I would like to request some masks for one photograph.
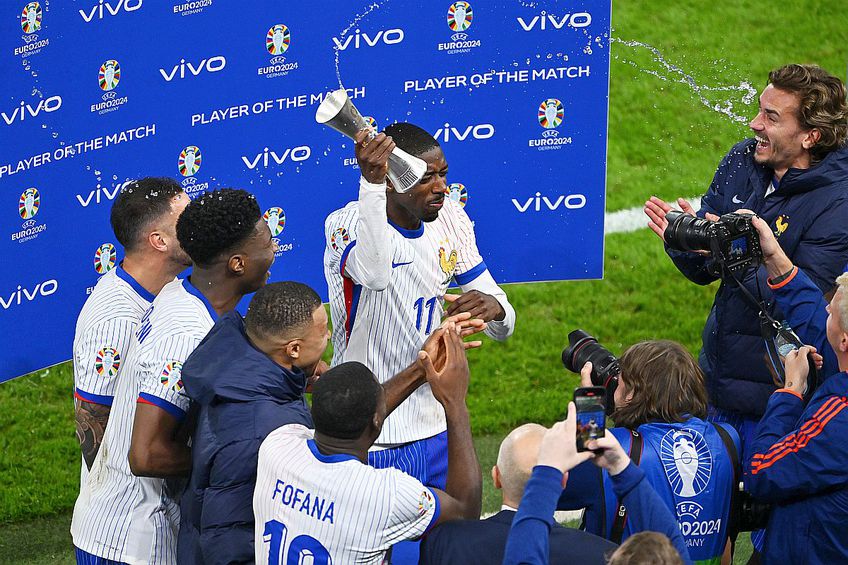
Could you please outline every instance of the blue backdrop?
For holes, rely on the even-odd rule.
[[[412,121],[431,131],[442,145],[450,165],[451,196],[462,201],[475,224],[480,249],[497,282],[602,278],[610,18],[610,0],[575,2],[499,0],[416,2],[411,0],[310,2],[201,0],[186,2],[140,0],[5,2],[0,15],[0,237],[5,266],[0,273],[0,381],[69,359],[76,317],[92,286],[123,254],[107,223],[111,202],[125,181],[150,175],[177,177],[192,197],[204,189],[235,186],[253,191],[269,217],[276,215],[280,251],[272,271],[274,280],[303,280],[327,296],[322,273],[323,221],[328,213],[356,197],[358,173],[350,140],[314,121],[316,105],[341,80],[361,112],[382,127],[394,121]]]

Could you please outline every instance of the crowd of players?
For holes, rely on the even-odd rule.
[[[220,189],[189,200],[176,181],[151,177],[127,184],[113,203],[110,223],[126,254],[121,263],[101,278],[79,315],[74,342],[75,410],[82,455],[81,484],[71,528],[78,563],[645,563],[727,563],[739,525],[737,484],[773,506],[765,533],[755,536],[755,560],[828,563],[848,559],[848,541],[838,526],[848,515],[848,453],[837,437],[847,425],[848,302],[842,307],[843,277],[829,306],[824,296],[848,259],[848,161],[845,89],[841,82],[814,66],[789,65],[772,72],[751,126],[756,138],[736,145],[721,164],[699,215],[752,209],[766,264],[744,280],[765,302],[774,315],[784,316],[811,347],[785,355],[785,387],[765,386],[755,359],[763,345],[738,328],[758,324],[757,313],[735,297],[733,286],[721,284],[708,324],[700,366],[682,346],[664,340],[633,345],[622,357],[612,430],[578,452],[575,409],[550,429],[528,423],[504,438],[491,477],[504,498],[501,512],[480,521],[482,480],[465,403],[470,376],[465,351],[483,343],[463,339],[481,333],[502,341],[512,335],[517,315],[477,250],[472,223],[460,205],[446,197],[448,163],[435,138],[417,126],[397,122],[375,137],[361,131],[354,148],[361,173],[358,199],[329,215],[325,223],[325,267],[333,331],[318,293],[297,281],[266,284],[276,247],[255,198],[244,190]],[[386,185],[387,159],[395,146],[426,161],[427,171],[419,184],[403,194]],[[668,251],[684,274],[701,285],[711,281],[709,256]],[[645,205],[652,229],[663,237],[669,205],[655,197]],[[585,508],[583,530],[559,527],[552,518],[556,509]],[[809,355],[816,357],[826,379],[812,397],[804,397]],[[253,293],[245,316],[235,309],[242,298]],[[332,367],[320,360],[332,336]],[[592,367],[588,363],[580,377],[589,385]],[[804,532],[790,518],[802,515]],[[461,293],[446,293],[452,281]]]

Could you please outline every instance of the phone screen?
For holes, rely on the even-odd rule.
[[[577,389],[574,394],[574,399],[577,411],[577,451],[584,451],[586,443],[590,440],[603,437],[605,429],[605,391],[603,387],[588,387]]]

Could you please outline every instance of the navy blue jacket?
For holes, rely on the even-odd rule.
[[[708,212],[720,215],[744,208],[754,211],[772,227],[781,246],[794,263],[803,269],[823,292],[830,291],[848,258],[848,146],[830,153],[820,163],[808,169],[789,169],[774,192],[766,197],[766,189],[773,179],[773,170],[755,163],[753,156],[756,140],[751,139],[738,143],[720,163],[708,192],[703,197],[698,215],[702,217]],[[711,403],[719,408],[757,419],[763,414],[769,397],[776,388],[764,360],[766,352],[760,329],[757,310],[751,307],[735,284],[731,281],[720,285],[703,332],[703,345],[699,362],[707,377],[707,385]],[[712,260],[696,254],[666,249],[680,271],[697,284],[709,284],[717,278],[707,271]],[[783,317],[768,287],[765,267],[745,273],[743,282],[753,295],[764,300],[775,317]]]
[[[473,563],[481,565],[499,565],[503,562],[505,546],[516,511],[504,510],[484,520],[459,520],[445,523],[437,527],[422,539],[419,565],[437,565],[453,563]],[[605,556],[615,550],[617,544],[578,529],[563,527],[555,523],[549,532],[550,564],[572,565],[576,563],[606,565],[607,561]]]
[[[185,389],[192,402],[196,422],[192,436],[192,472],[181,502],[181,519],[178,543],[178,559],[180,563],[254,563],[254,518],[252,502],[255,485],[259,447],[269,433],[285,424],[298,423],[312,428],[311,414],[304,398],[306,378],[301,370],[290,371],[276,363],[250,343],[245,333],[242,317],[236,311],[223,315],[183,365],[182,376]]]
[[[503,560],[503,565],[522,564],[549,564],[549,535],[553,519],[553,513],[560,493],[563,474],[557,469],[545,466],[536,466],[527,485],[519,508],[513,520]],[[653,531],[666,535],[680,554],[684,563],[692,564],[685,542],[675,519],[645,478],[644,472],[636,465],[630,464],[625,470],[612,478],[613,488],[628,509],[628,519],[634,532]]]
[[[745,463],[745,487],[754,497],[774,504],[767,529],[763,556],[765,563],[827,564],[848,562],[848,444],[848,374],[841,372],[827,378],[817,389],[806,408],[800,396],[784,389],[775,392],[770,399],[765,416],[759,424],[750,450],[752,455]]]

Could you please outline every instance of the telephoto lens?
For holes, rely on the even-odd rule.
[[[673,210],[666,214],[668,225],[664,232],[664,239],[670,248],[683,251],[711,250],[710,244],[711,234],[709,221],[680,211]]]
[[[562,362],[566,369],[578,374],[587,361],[592,363],[592,369],[591,378],[593,385],[606,387],[608,404],[612,403],[613,394],[618,383],[618,377],[621,371],[618,359],[608,350],[598,343],[597,339],[581,329],[577,329],[568,334],[569,345],[562,351]]]

